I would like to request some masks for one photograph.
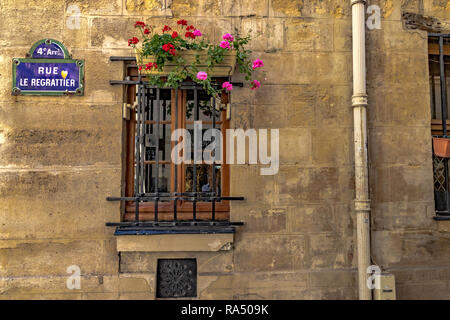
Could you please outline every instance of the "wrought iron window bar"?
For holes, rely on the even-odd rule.
[[[107,222],[105,226],[116,227],[116,235],[137,234],[173,233],[234,233],[236,226],[243,225],[243,222],[235,222],[216,219],[216,203],[223,200],[235,201],[244,200],[244,197],[222,196],[218,194],[215,187],[212,192],[159,192],[158,180],[160,162],[159,149],[161,114],[160,116],[161,91],[173,88],[150,86],[139,73],[138,80],[110,80],[110,85],[137,85],[136,127],[135,142],[135,162],[134,191],[135,197],[107,197],[106,201],[130,201],[135,203],[135,221],[117,222]],[[145,141],[145,129],[148,109],[146,108],[149,98],[154,99],[156,114],[155,124],[156,128],[150,140],[155,142],[155,161],[156,179],[154,179],[154,192],[144,192],[144,164],[146,148]],[[193,82],[183,82],[180,87],[175,90],[175,127],[178,128],[178,98],[179,90],[194,90],[194,105],[198,105],[198,97],[203,87]],[[179,220],[177,202],[181,200],[193,203],[192,220]],[[163,202],[173,201],[173,220],[167,221],[159,220],[158,203]],[[140,206],[142,202],[154,202],[153,221],[140,221]],[[197,220],[197,204],[200,200],[211,204],[211,220]],[[110,57],[110,61],[136,61],[135,57]],[[216,164],[213,160],[212,167],[212,186],[216,186]],[[174,163],[174,187],[178,186],[177,176],[178,165]],[[212,128],[216,128],[216,112],[212,112]],[[194,107],[194,119],[198,121],[198,110]],[[215,98],[211,97],[211,105],[214,109],[216,104]],[[197,166],[193,165],[193,176],[196,177]],[[231,82],[233,85],[243,87],[242,83]],[[193,190],[196,190],[196,180],[194,177],[193,182]],[[150,89],[155,92],[151,98],[149,94]],[[213,83],[218,87],[220,83]],[[194,164],[196,159],[194,151]]]
[[[433,218],[436,220],[450,220],[449,185],[449,177],[448,158],[442,158],[435,155],[433,149],[433,169],[434,191],[436,216]],[[441,96],[441,105],[442,127],[443,137],[448,138],[447,131],[447,92],[445,68],[444,49],[444,39],[450,38],[450,34],[436,34],[429,34],[429,38],[437,39],[439,44],[439,64]]]

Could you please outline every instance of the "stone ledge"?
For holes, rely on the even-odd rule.
[[[438,227],[438,231],[441,232],[450,232],[450,221],[447,221],[443,220],[441,221],[437,221]]]
[[[116,237],[116,247],[118,252],[151,252],[200,251],[227,251],[232,249],[234,239],[234,235],[231,233],[227,233],[223,234],[168,234],[146,235],[124,235]]]

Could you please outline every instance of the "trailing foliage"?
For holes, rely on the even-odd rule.
[[[251,90],[261,87],[259,81],[253,79],[253,74],[256,69],[263,66],[263,62],[258,59],[251,61],[251,50],[244,49],[251,39],[250,34],[244,37],[234,36],[228,33],[224,34],[219,45],[203,40],[201,31],[189,24],[183,19],[177,22],[177,31],[165,24],[161,33],[155,32],[155,28],[141,21],[137,21],[134,26],[141,31],[141,41],[136,37],[129,39],[127,44],[138,50],[140,58],[153,56],[156,60],[144,65],[138,61],[140,73],[144,70],[163,70],[166,62],[176,66],[174,70],[168,73],[167,78],[163,80],[160,75],[149,75],[149,84],[161,87],[178,88],[183,81],[188,78],[201,85],[211,95],[217,97],[223,91],[232,91],[232,84],[228,82],[223,83],[222,88],[217,88],[212,85],[209,74],[215,66],[223,62],[226,54],[231,50],[236,51],[236,62],[239,72],[244,74],[247,81],[251,81]],[[195,54],[195,61],[188,63],[180,53],[191,49]],[[136,47],[141,42],[140,48]]]

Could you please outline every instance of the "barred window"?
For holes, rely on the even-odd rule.
[[[435,220],[446,220],[450,218],[449,178],[448,162],[448,157],[442,157],[442,154],[437,155],[434,146],[434,142],[442,138],[448,138],[449,113],[450,97],[450,35],[440,34],[430,34],[429,39],[429,67],[431,118],[431,124],[433,140],[433,172],[434,192],[436,216]]]
[[[122,201],[122,221],[118,223],[107,223],[108,226],[115,226],[123,228],[139,226],[149,228],[188,226],[198,227],[213,226],[230,226],[243,224],[229,221],[230,200],[243,200],[243,197],[230,197],[230,168],[222,159],[226,159],[226,146],[222,146],[220,157],[212,152],[216,159],[211,163],[202,162],[202,155],[216,138],[204,139],[205,132],[209,129],[219,129],[223,144],[229,123],[227,115],[227,107],[230,97],[224,92],[220,98],[212,98],[200,85],[186,80],[178,89],[150,86],[147,80],[138,74],[135,64],[128,61],[126,81],[114,81],[110,83],[125,85],[126,116],[124,122],[125,131],[124,140],[124,188],[122,197],[107,197],[111,201]],[[190,149],[191,162],[187,161],[176,164],[171,160],[175,145],[189,143],[191,148],[184,148],[180,154]],[[176,129],[185,129],[191,139],[186,141],[182,138],[172,141],[172,135]],[[223,81],[230,81],[225,78],[215,80],[215,85],[220,86]],[[197,153],[194,144],[199,146]]]

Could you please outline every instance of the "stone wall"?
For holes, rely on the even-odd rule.
[[[354,183],[353,152],[351,9],[349,0],[261,0],[238,1],[228,0],[77,0],[55,1],[1,0],[0,28],[0,159],[0,299],[53,298],[76,299],[107,298],[136,298],[153,299],[155,295],[155,261],[159,258],[195,257],[198,261],[198,297],[205,299],[357,299],[355,220],[353,214]],[[111,55],[132,55],[126,40],[133,35],[133,22],[143,20],[159,26],[181,18],[188,19],[210,39],[218,41],[223,33],[252,30],[257,37],[251,43],[254,54],[264,61],[267,73],[258,92],[237,88],[233,91],[232,128],[280,128],[280,172],[274,176],[260,176],[258,166],[236,165],[231,167],[231,193],[245,197],[246,201],[232,204],[232,220],[245,222],[236,235],[233,250],[207,253],[117,253],[112,229],[104,226],[105,221],[119,221],[119,204],[105,201],[106,196],[121,194],[122,88],[109,85],[109,80],[123,78],[123,63],[108,61]],[[433,16],[445,22],[450,20],[450,1],[371,0],[382,8],[382,30],[367,31],[368,61],[370,176],[373,215],[372,249],[374,262],[396,275],[398,298],[450,298],[450,258],[449,223],[433,221],[434,210],[431,157],[427,43],[426,31],[406,30],[401,19],[403,10]],[[86,90],[84,97],[17,97],[11,95],[11,58],[24,56],[34,42],[43,38],[54,38],[63,42],[75,58],[86,60]],[[81,290],[66,289],[67,269],[71,264],[80,266],[82,274]],[[68,29],[67,24],[74,4],[81,12],[80,29]]]

